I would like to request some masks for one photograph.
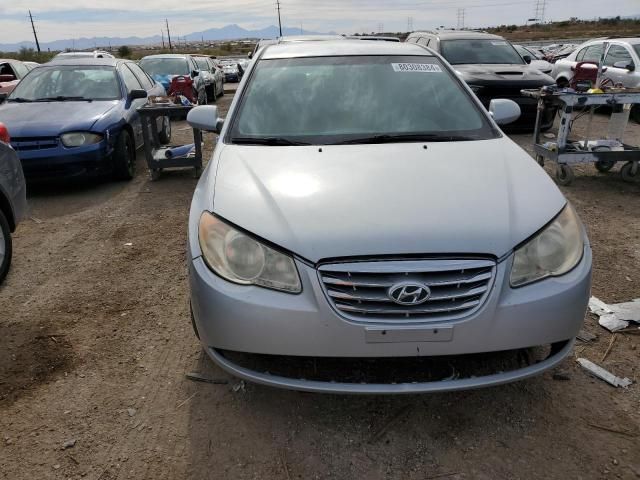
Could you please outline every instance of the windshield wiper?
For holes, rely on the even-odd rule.
[[[55,97],[51,97],[39,98],[34,101],[39,102],[44,102],[65,101],[83,101],[92,102],[93,100],[94,99],[87,98],[80,96],[57,96]]]
[[[363,144],[401,143],[404,142],[445,142],[462,141],[477,140],[477,138],[471,136],[457,135],[433,134],[382,134],[380,135],[375,135],[350,139],[334,143],[332,145]]]
[[[235,144],[244,145],[257,145],[280,146],[299,146],[310,145],[309,143],[301,142],[296,141],[281,137],[234,137],[230,140]]]
[[[25,103],[32,102],[32,100],[26,98],[20,97],[14,97],[16,98],[11,98],[7,99],[8,102]]]

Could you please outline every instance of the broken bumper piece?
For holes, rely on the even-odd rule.
[[[348,394],[406,394],[431,393],[464,390],[500,385],[524,379],[538,375],[562,362],[570,353],[576,340],[571,340],[553,344],[547,357],[542,360],[512,370],[500,371],[479,376],[472,376],[460,378],[455,374],[440,380],[426,381],[415,381],[404,383],[377,383],[310,380],[302,378],[296,378],[249,368],[234,361],[230,358],[234,353],[211,348],[206,349],[209,355],[225,371],[241,379],[263,385],[273,387],[319,393]]]

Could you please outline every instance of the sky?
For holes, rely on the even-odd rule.
[[[257,29],[277,24],[275,0],[189,0],[185,1],[167,0],[67,0],[60,2],[45,0],[0,0],[0,43],[12,43],[33,39],[27,11],[31,9],[41,43],[61,39],[101,36],[118,37],[159,35],[165,19],[168,16],[173,35],[182,35],[235,23],[247,29]],[[524,24],[528,18],[534,17],[537,0],[282,0],[281,4],[283,25],[312,31],[346,33],[378,31],[382,27],[386,32],[407,31],[409,17],[413,18],[413,30],[433,28],[439,26],[456,27],[459,7],[465,9],[465,27],[485,27],[502,24]],[[545,20],[561,20],[575,16],[586,18],[640,15],[640,0],[616,0],[611,2],[599,0],[546,0]]]

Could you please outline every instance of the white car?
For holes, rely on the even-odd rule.
[[[640,38],[620,38],[616,39],[599,39],[590,41],[581,45],[569,56],[556,62],[551,75],[560,86],[567,85],[573,76],[573,68],[580,62],[590,62],[599,63],[606,45],[604,65],[607,69],[604,73],[604,78],[609,79],[615,84],[621,84],[626,88],[640,87],[640,72],[638,68],[640,64]],[[640,123],[640,109],[636,104],[632,111],[632,117]]]

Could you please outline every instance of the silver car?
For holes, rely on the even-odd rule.
[[[536,375],[560,363],[569,353],[583,321],[590,289],[592,254],[585,231],[572,206],[541,168],[496,125],[518,119],[519,107],[511,100],[493,100],[490,115],[442,57],[416,44],[338,41],[272,45],[259,50],[224,121],[213,106],[194,108],[187,117],[192,126],[220,133],[218,145],[195,191],[190,212],[188,250],[193,325],[207,354],[222,368],[240,378],[265,385],[316,392],[349,393],[411,393],[466,389],[500,384]]]
[[[11,234],[25,215],[26,207],[26,185],[19,157],[8,142],[8,135],[4,125],[0,123],[0,284],[5,279],[10,267],[12,256],[12,241]]]

